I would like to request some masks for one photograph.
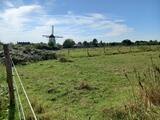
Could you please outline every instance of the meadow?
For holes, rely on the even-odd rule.
[[[141,75],[154,63],[159,66],[160,64],[160,46],[140,46],[127,47],[122,46],[118,47],[94,48],[88,48],[70,49],[65,49],[57,51],[57,55],[62,57],[57,60],[52,60],[42,61],[25,65],[16,65],[17,69],[24,84],[30,99],[33,107],[37,115],[40,120],[107,120],[111,119],[115,120],[124,119],[143,119],[143,116],[136,114],[136,116],[130,114],[130,117],[128,117],[126,112],[122,112],[126,105],[131,105],[135,98],[133,94],[135,90],[137,93],[138,82],[135,71]],[[7,99],[6,90],[7,86],[5,80],[5,73],[4,66],[0,64],[0,88],[1,92],[0,103],[0,119],[4,119],[7,115],[6,111],[7,107]],[[21,96],[24,107],[27,120],[32,120],[33,117],[23,94],[21,90]],[[155,107],[157,113],[151,114],[155,119],[159,119],[160,107]],[[13,77],[17,82],[17,75]],[[145,118],[151,119],[151,116]],[[63,57],[65,60],[60,61]]]

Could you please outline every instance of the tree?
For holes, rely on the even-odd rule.
[[[66,48],[72,48],[75,44],[75,42],[71,39],[66,39],[63,44],[63,47]]]
[[[89,43],[86,41],[84,41],[83,44],[84,47],[89,47]]]
[[[82,42],[78,42],[77,44],[82,46]]]
[[[0,45],[4,45],[3,44],[0,40]]]
[[[105,46],[105,42],[102,42],[102,39],[99,43],[99,46],[102,46],[100,47]]]
[[[63,47],[61,44],[57,43],[57,48],[62,49]]]
[[[127,39],[126,39],[121,42],[123,46],[124,45],[129,46],[133,44],[131,40]]]
[[[95,37],[92,42],[92,43],[94,47],[98,47],[98,41]]]
[[[136,40],[135,45],[148,45],[148,42],[143,40],[139,40],[141,41],[137,41]]]
[[[158,45],[159,44],[157,40],[151,40],[147,43],[149,43],[149,45]]]

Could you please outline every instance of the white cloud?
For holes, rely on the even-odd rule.
[[[131,31],[133,29],[126,25],[124,20],[115,19],[109,18],[106,15],[98,13],[93,13],[81,15],[75,14],[71,11],[69,11],[65,14],[61,15],[48,15],[45,9],[41,6],[37,4],[33,5],[26,5],[18,7],[13,7],[3,10],[5,11],[0,11],[0,40],[4,41],[6,39],[10,42],[22,41],[41,42],[47,42],[47,39],[41,37],[43,36],[40,35],[46,34],[50,34],[50,28],[48,28],[52,25],[56,26],[55,31],[56,29],[56,33],[58,33],[66,38],[72,38],[78,40],[76,41],[91,39],[94,37],[113,37],[122,35],[127,33]],[[61,43],[63,39],[60,39]]]
[[[34,11],[35,13],[35,10],[39,10],[40,8],[40,6],[38,5],[32,5],[28,6],[23,6],[16,8],[10,8],[5,10],[4,12],[0,12],[1,16],[0,15],[1,21],[4,25],[4,22],[6,26],[12,27],[17,29],[18,28],[23,27],[24,23],[29,21],[31,20],[27,17],[25,16],[28,14]]]
[[[115,36],[119,36],[125,33],[127,33],[134,30],[132,29],[134,28],[129,28],[124,24],[122,24],[112,23],[111,28],[110,26],[111,30],[111,31],[107,33],[106,32],[106,36],[111,37]]]
[[[24,0],[0,0],[0,6],[2,6],[2,8],[9,8],[21,6],[24,4],[23,1]]]
[[[69,14],[56,16],[52,16],[49,21],[51,21],[53,22],[50,22],[50,25],[54,24],[61,25],[67,25],[73,28],[73,27],[77,27],[76,30],[79,30],[79,34],[82,30],[79,28],[87,28],[86,31],[87,32],[91,32],[88,30],[92,30],[103,31],[106,35],[107,36],[118,36],[132,31],[134,29],[129,27],[124,23],[126,21],[122,20],[112,20],[111,18],[107,18],[105,15],[98,13],[93,13],[85,15],[77,15],[70,12]]]

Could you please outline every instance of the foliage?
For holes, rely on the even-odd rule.
[[[98,41],[95,37],[95,39],[92,39],[94,40],[89,42],[85,41],[82,43],[84,44],[80,46],[83,47],[95,47],[110,46],[129,46],[133,45],[131,46],[135,45],[133,46],[140,45],[160,45],[160,42],[156,40],[144,41],[140,40],[142,41],[136,41],[134,42],[128,39],[126,39],[121,42],[111,42],[107,43],[100,41],[99,43]]]
[[[0,45],[4,45],[3,44],[0,40]]]
[[[94,47],[98,47],[98,41],[95,37],[92,42],[92,43]]]
[[[83,44],[84,47],[89,47],[89,43],[86,41],[84,41]]]
[[[121,43],[123,44],[121,45],[129,46],[133,44],[131,40],[127,39],[123,40]]]
[[[75,44],[75,42],[71,39],[66,39],[63,44],[63,47],[66,48],[72,48]]]
[[[56,51],[46,50],[47,47],[46,44],[44,44],[40,43],[42,44],[31,45],[21,46],[17,45],[10,47],[12,48],[10,53],[15,64],[25,64],[31,62],[35,62],[45,60],[53,59],[57,59],[57,56],[55,52]],[[3,52],[0,51],[0,62],[3,62],[4,58],[3,60],[4,55]],[[41,49],[36,49],[35,47],[39,48]],[[44,48],[46,49],[43,49]]]
[[[37,49],[39,49],[50,50],[54,49],[45,43],[38,43],[33,46]]]
[[[0,71],[1,69],[0,74],[0,120],[7,119],[7,115],[8,111],[7,113],[8,105],[8,101],[9,103],[8,97],[8,93],[7,84],[5,80],[5,71],[4,66],[0,64]]]
[[[105,42],[100,41],[99,45],[100,47],[104,47],[105,46]]]

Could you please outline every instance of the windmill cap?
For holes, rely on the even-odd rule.
[[[52,33],[49,37],[50,38],[54,38],[55,37]]]

